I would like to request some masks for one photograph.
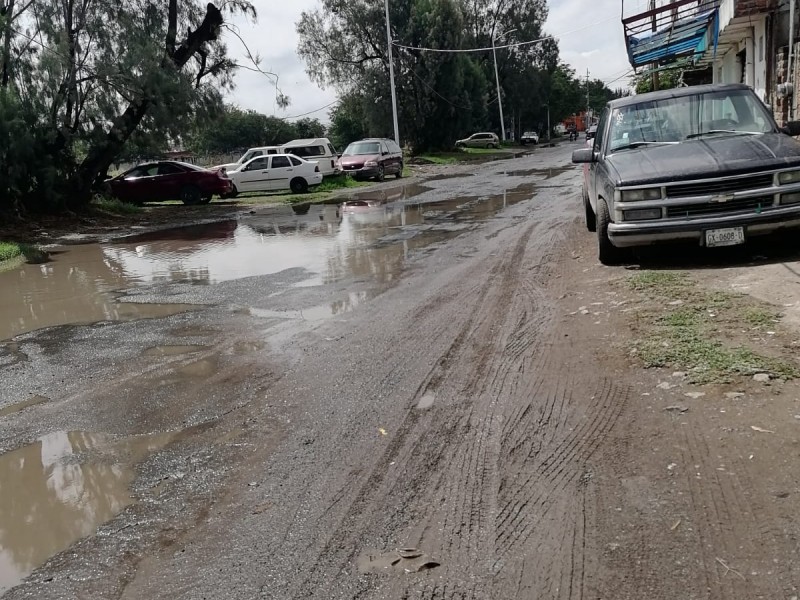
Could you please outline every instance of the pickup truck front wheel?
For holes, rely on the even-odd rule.
[[[599,259],[602,264],[610,266],[617,265],[623,262],[625,255],[622,249],[615,247],[611,242],[608,236],[608,227],[611,220],[606,202],[599,197],[597,201],[596,228],[598,237],[599,253]]]
[[[585,220],[586,226],[589,232],[596,232],[596,217],[594,212],[591,206],[585,183],[582,187],[582,198],[584,206],[585,212]]]

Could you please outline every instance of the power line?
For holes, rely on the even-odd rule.
[[[334,105],[339,103],[338,99],[320,108],[301,114],[290,116],[284,117],[280,117],[286,120],[298,118],[319,112]]]
[[[408,50],[413,50],[444,53],[472,53],[490,51],[494,49],[503,49],[519,47],[535,44],[551,39],[592,28],[596,27],[598,24],[612,20],[617,19],[615,15],[607,18],[576,29],[531,40],[520,42],[516,42],[500,46],[466,49],[450,49],[436,48],[420,47],[404,45],[394,41],[391,43],[396,47]]]

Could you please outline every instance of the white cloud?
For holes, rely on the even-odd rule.
[[[255,25],[238,18],[234,23],[249,49],[261,58],[261,69],[278,73],[280,88],[291,98],[291,106],[284,111],[276,107],[274,83],[264,75],[241,69],[236,76],[237,88],[228,99],[242,107],[281,117],[292,116],[314,111],[335,101],[336,95],[333,89],[321,89],[311,81],[305,71],[305,65],[296,52],[298,40],[295,25],[303,11],[312,10],[320,4],[318,0],[253,0],[258,12],[258,21]],[[574,68],[577,74],[585,77],[588,68],[591,79],[602,79],[611,87],[622,87],[628,84],[628,77],[616,79],[630,70],[624,43],[620,11],[620,0],[551,0],[549,16],[546,23],[546,32],[558,37],[562,60]],[[231,54],[242,64],[251,64],[246,57],[242,43],[228,32],[226,38]],[[309,115],[327,122],[329,108]]]

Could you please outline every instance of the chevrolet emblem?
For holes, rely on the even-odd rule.
[[[724,203],[734,199],[734,194],[721,194],[717,195],[711,197],[710,202],[713,203]]]

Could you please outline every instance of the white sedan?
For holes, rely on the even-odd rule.
[[[245,163],[238,169],[227,172],[227,176],[232,180],[234,187],[233,197],[240,192],[261,191],[273,191],[290,190],[294,193],[304,193],[312,186],[320,184],[324,178],[316,161],[307,161],[293,155],[277,154],[268,156],[260,156],[252,159]]]

